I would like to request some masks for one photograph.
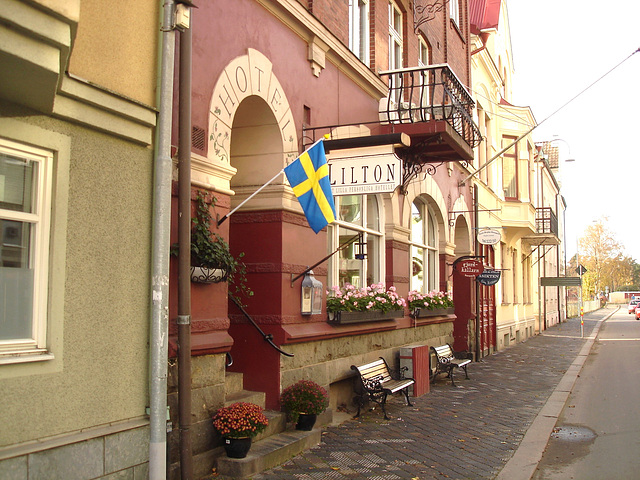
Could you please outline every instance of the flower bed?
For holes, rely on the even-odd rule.
[[[386,290],[383,283],[378,283],[362,288],[358,288],[350,284],[343,287],[336,286],[327,291],[327,312],[351,312],[355,311],[362,312],[373,311],[388,312],[394,310],[403,310],[406,304],[405,300],[397,294],[396,289],[393,285]]]
[[[420,310],[420,312],[437,311],[442,313],[438,314],[446,314],[451,312],[451,310],[454,306],[450,293],[434,290],[428,293],[422,293],[414,290],[409,292],[407,297],[409,310],[415,314],[416,310]]]

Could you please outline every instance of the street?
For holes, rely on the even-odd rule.
[[[532,478],[536,480],[573,479],[640,479],[640,419],[638,403],[640,397],[640,322],[627,313],[626,304],[606,321],[600,329],[597,338],[559,419],[536,472]]]

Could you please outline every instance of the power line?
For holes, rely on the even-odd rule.
[[[589,89],[624,63],[636,53],[640,52],[640,47],[627,57],[589,85],[537,124],[524,133],[508,146],[504,148],[488,161],[460,182],[459,185],[464,185],[469,179],[488,166],[529,134],[534,130],[560,111]]]

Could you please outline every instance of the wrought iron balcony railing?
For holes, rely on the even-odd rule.
[[[552,234],[558,237],[558,222],[557,217],[550,207],[543,207],[539,208],[536,208],[536,229],[537,233],[544,234]]]
[[[380,76],[388,78],[389,92],[388,97],[382,100],[380,106],[380,120],[384,123],[398,124],[403,123],[414,123],[444,120],[458,133],[472,149],[480,143],[482,137],[479,129],[473,121],[472,114],[475,104],[471,96],[447,64],[408,68],[381,72]]]

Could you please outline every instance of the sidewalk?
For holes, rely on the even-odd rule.
[[[340,425],[324,427],[321,445],[295,457],[281,466],[254,476],[254,480],[366,479],[370,480],[425,479],[529,479],[535,470],[559,414],[591,347],[601,321],[613,313],[617,307],[609,306],[584,316],[584,338],[581,338],[580,318],[576,318],[550,328],[542,334],[469,365],[470,381],[458,374],[457,389],[442,375],[431,387],[431,392],[414,400],[414,407],[407,407],[399,394],[388,399],[387,409],[392,420],[385,422],[379,409],[363,413],[360,418],[348,420]]]

